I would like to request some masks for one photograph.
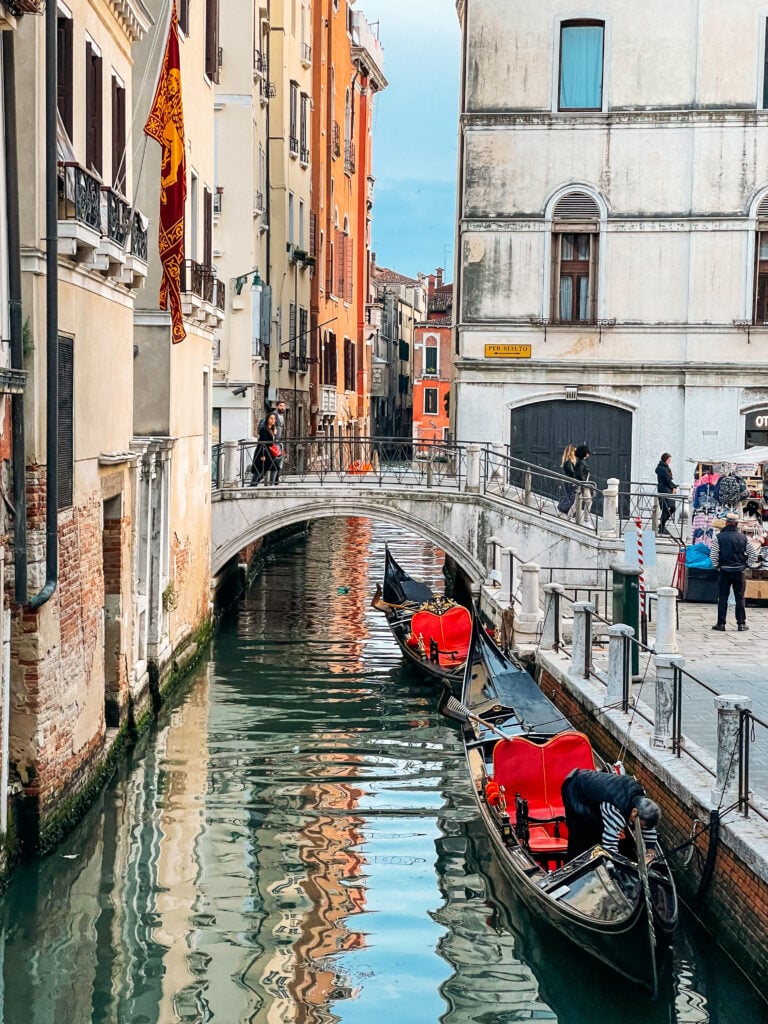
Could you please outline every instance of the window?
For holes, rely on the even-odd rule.
[[[179,0],[177,7],[178,11],[178,19],[179,29],[187,35],[189,32],[189,4],[190,0]]]
[[[754,324],[768,324],[768,195],[759,204],[757,214],[756,260],[754,302]]]
[[[71,17],[66,17],[59,8],[57,19],[57,99],[58,111],[68,135],[71,141],[73,132],[73,23]]]
[[[438,388],[424,388],[424,415],[436,415],[438,411]]]
[[[344,343],[344,389],[347,391],[355,391],[356,387],[356,348],[355,343],[351,339],[345,338]]]
[[[289,128],[289,150],[292,155],[298,155],[299,150],[298,129],[298,114],[299,92],[298,84],[291,80],[290,87]]]
[[[404,362],[408,362],[410,358],[410,347],[409,343],[402,339],[399,339],[399,359]]]
[[[305,94],[301,94],[300,124],[300,152],[301,162],[305,164],[309,163],[308,131],[309,117],[309,97]]]
[[[424,374],[428,376],[436,376],[438,373],[438,348],[435,339],[429,339],[425,342],[424,357]]]
[[[295,242],[294,229],[294,194],[291,192],[288,193],[288,223],[287,228],[288,242],[291,246]]]
[[[583,20],[562,23],[560,41],[559,94],[559,110],[602,110],[603,96],[604,22]]]
[[[206,187],[204,187],[203,200],[203,215],[204,219],[203,230],[203,263],[206,268],[212,268],[213,249],[212,245],[213,237],[213,199],[212,192]]]
[[[299,211],[298,234],[298,245],[300,250],[304,250],[304,229],[305,207],[303,200],[299,200]]]
[[[100,176],[102,172],[102,61],[100,52],[89,40],[86,45],[86,164],[88,169],[94,171]]]
[[[597,317],[597,275],[600,210],[594,198],[584,192],[571,192],[560,198],[553,211],[552,259],[552,321],[563,323],[594,322]]]
[[[58,479],[57,500],[58,510],[71,507],[73,500],[74,453],[73,408],[73,338],[59,337],[58,346],[58,439],[57,447],[58,457]]]
[[[323,349],[322,358],[323,384],[327,386],[337,387],[337,344],[335,332],[328,331],[326,337]]]
[[[114,189],[125,194],[126,184],[126,98],[126,91],[122,82],[113,73],[112,80],[112,184]]]
[[[211,82],[219,82],[219,19],[218,0],[206,0],[206,26],[205,49],[205,73]]]
[[[199,212],[199,183],[197,174],[193,171],[190,172],[190,193],[189,202],[190,206],[189,231],[187,249],[189,258],[196,261],[198,257],[198,234]]]
[[[262,345],[261,341],[262,333],[262,288],[260,285],[251,287],[251,310],[252,326],[251,330],[252,340],[252,345],[251,354],[254,359],[261,358],[262,354]]]
[[[309,325],[308,310],[300,306],[299,311],[298,357],[298,371],[304,373],[308,371],[308,345]]]

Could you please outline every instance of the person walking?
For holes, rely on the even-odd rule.
[[[757,552],[749,542],[745,534],[738,529],[739,517],[735,512],[728,512],[725,525],[713,538],[710,555],[713,567],[719,569],[717,623],[711,628],[716,631],[725,631],[729,595],[732,589],[735,600],[735,614],[738,631],[748,631],[744,598],[745,576],[745,568],[756,566],[758,562]]]
[[[562,783],[561,790],[568,834],[568,860],[599,843],[610,853],[618,855],[620,837],[639,818],[648,861],[654,858],[658,846],[657,827],[661,817],[660,807],[648,798],[642,785],[630,775],[584,769],[573,769]]]
[[[563,483],[563,494],[558,501],[557,508],[560,513],[568,518],[571,518],[575,503],[576,491],[575,483]],[[575,479],[575,465],[576,461],[575,448],[574,444],[568,444],[562,453],[561,466],[563,474],[571,479]]]
[[[678,486],[674,483],[671,465],[671,454],[665,451],[660,457],[659,462],[655,470],[657,478],[657,491],[659,495],[676,493]],[[670,498],[658,497],[661,515],[659,534],[667,534],[666,526],[669,519],[674,520],[675,504]]]
[[[263,480],[266,485],[273,481],[275,453],[277,447],[275,431],[276,425],[276,417],[274,412],[270,412],[265,418],[259,429],[258,442],[252,462],[251,471],[252,475],[250,485],[255,487]],[[279,468],[277,474],[279,480]]]
[[[591,454],[590,450],[587,445],[579,445],[575,450],[574,478],[580,482],[577,491],[581,499],[581,524],[589,524],[592,499],[592,486],[588,484],[590,477],[587,462]],[[576,521],[579,522],[578,503],[578,497],[574,503]]]

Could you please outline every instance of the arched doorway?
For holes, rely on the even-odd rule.
[[[566,444],[587,444],[591,452],[589,463],[591,477],[600,489],[605,488],[608,478],[615,477],[621,481],[620,490],[628,490],[631,477],[632,413],[622,408],[593,401],[569,400],[549,400],[511,409],[511,439],[510,452],[512,456],[561,473],[561,456]]]

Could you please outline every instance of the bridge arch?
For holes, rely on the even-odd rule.
[[[385,500],[373,492],[367,496],[356,494],[319,497],[315,494],[303,501],[279,502],[272,493],[269,502],[259,502],[258,516],[252,515],[254,502],[250,495],[241,499],[216,502],[219,507],[214,517],[220,524],[213,539],[211,569],[214,576],[243,549],[272,532],[304,522],[330,518],[364,517],[389,523],[403,528],[429,541],[447,553],[470,579],[485,578],[485,568],[481,560],[462,543],[450,527],[451,518],[420,514],[422,501],[412,499],[401,503]],[[429,503],[434,504],[430,496]]]

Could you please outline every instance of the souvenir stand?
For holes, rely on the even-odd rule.
[[[766,541],[764,521],[768,516],[768,447],[755,447],[698,462],[692,492],[691,537],[686,549],[686,568],[684,594],[685,600],[715,602],[717,598],[717,571],[712,568],[709,553],[714,533],[724,525],[726,513],[735,512],[741,517],[739,527],[765,556],[759,569],[753,570],[745,588],[745,598],[768,598],[768,547],[762,546]]]

